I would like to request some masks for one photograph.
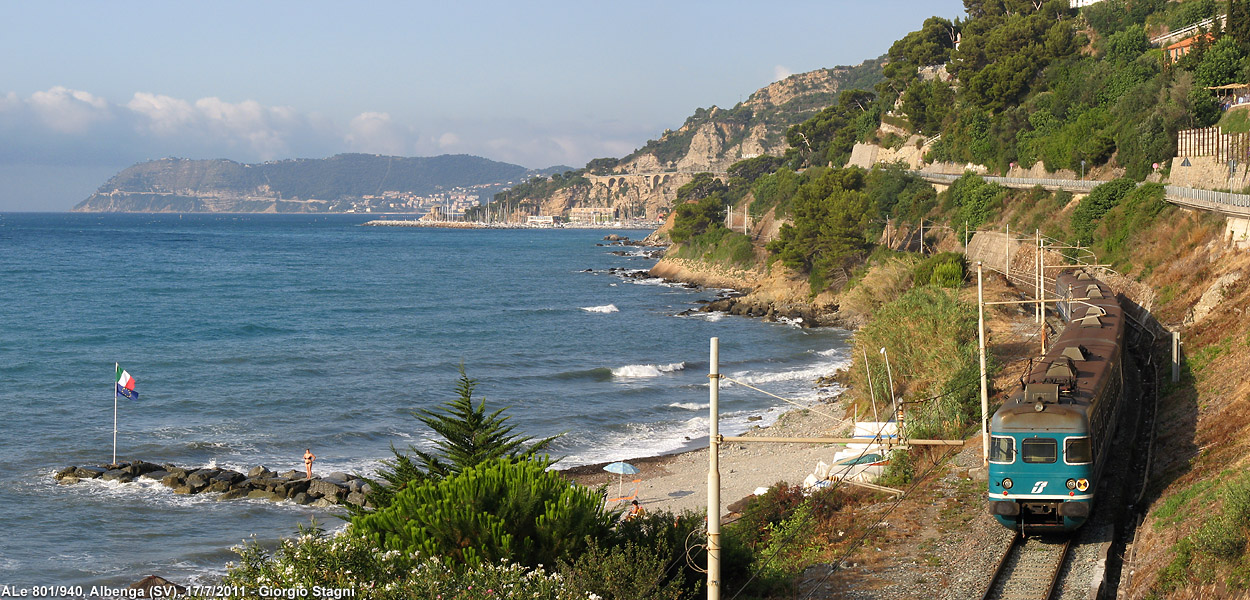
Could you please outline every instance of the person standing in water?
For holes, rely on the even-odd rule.
[[[303,457],[306,469],[307,478],[310,479],[312,478],[312,467],[313,461],[317,458],[307,447]]]

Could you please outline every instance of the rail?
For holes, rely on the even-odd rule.
[[[991,581],[982,597],[986,600],[1047,600],[1051,597],[1058,582],[1072,542],[1071,535],[1061,539],[1041,537],[1025,537],[1017,536],[1003,555]]]
[[[1172,185],[1165,185],[1165,199],[1169,202],[1183,207],[1220,213],[1230,217],[1250,218],[1250,194],[1242,194]],[[1008,187],[1025,189],[1039,186],[1045,189],[1084,193],[1090,193],[1093,188],[1107,182],[1094,180],[1075,180],[1065,179],[983,176],[984,180]],[[912,173],[932,183],[950,184],[963,175],[946,174],[914,171]]]

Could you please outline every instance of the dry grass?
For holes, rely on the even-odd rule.
[[[883,305],[899,297],[911,288],[913,269],[920,259],[910,255],[901,255],[873,267],[865,274],[863,278],[841,296],[840,303],[841,310],[848,310],[857,314],[870,315]]]

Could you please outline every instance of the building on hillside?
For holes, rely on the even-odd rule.
[[[569,221],[573,223],[599,223],[613,221],[617,220],[615,208],[610,207],[578,207],[570,209]]]
[[[527,217],[527,224],[534,225],[540,225],[553,226],[561,221],[558,216],[548,215],[540,215],[536,216],[532,215]]]
[[[1200,35],[1195,35],[1177,42],[1166,47],[1165,52],[1170,62],[1175,62],[1191,51],[1193,45]],[[1207,32],[1206,36],[1207,42],[1214,42],[1214,36]]]
[[[1100,2],[1103,0],[1070,0],[1070,8],[1079,8],[1089,6]]]

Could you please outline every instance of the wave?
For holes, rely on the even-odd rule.
[[[581,307],[581,310],[594,313],[612,313],[619,312],[619,309],[613,304],[608,304],[608,305],[585,307]]]
[[[611,369],[612,376],[618,378],[645,378],[658,377],[664,373],[670,373],[683,370],[687,367],[685,362],[660,365],[629,365],[617,368]]]
[[[682,410],[696,411],[707,410],[710,406],[705,403],[695,403],[676,402],[668,404],[669,407],[684,409]]]

